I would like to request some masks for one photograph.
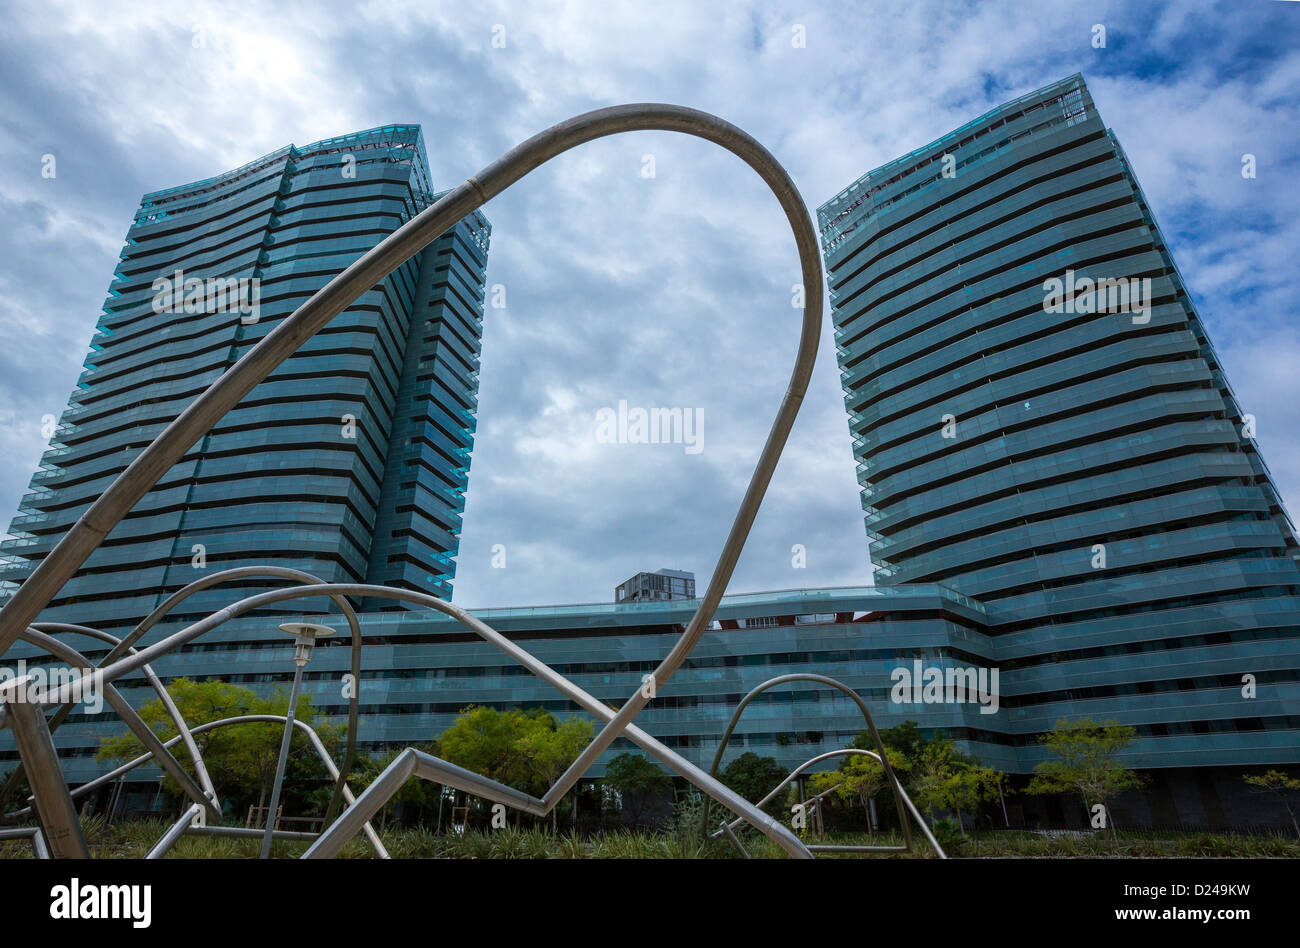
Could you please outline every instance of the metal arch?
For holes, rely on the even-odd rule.
[[[307,572],[288,567],[260,565],[229,568],[197,579],[174,593],[158,606],[129,633],[120,639],[84,626],[61,623],[34,623],[32,627],[42,629],[76,631],[112,642],[114,646],[99,664],[106,665],[133,649],[133,645],[177,606],[195,593],[231,580],[251,578],[272,578],[287,579],[307,585],[323,584],[324,580]],[[348,707],[348,730],[341,775],[350,773],[355,757],[358,728],[362,638],[355,610],[345,596],[330,596],[348,621],[352,639],[351,670],[353,681]],[[21,760],[0,786],[0,813],[16,789],[24,771]],[[324,819],[325,824],[331,822],[341,800],[345,779],[340,776],[331,795]],[[47,723],[51,734],[61,725],[73,708],[70,702],[58,709]],[[189,733],[178,713],[168,708],[182,735]],[[163,690],[159,698],[169,707],[172,703],[171,696]],[[197,751],[186,743],[192,758]],[[0,706],[0,727],[5,710]],[[196,759],[196,767],[203,765]]]
[[[859,748],[843,748],[814,756],[794,769],[774,788],[755,805],[760,807],[768,803],[785,787],[809,768],[829,759],[842,756],[867,756],[879,761],[888,770],[888,761],[881,753]],[[931,846],[939,858],[946,859],[946,854],[933,835],[921,815],[895,775],[890,771],[893,781],[892,785],[896,798],[901,797]],[[815,852],[899,852],[911,850],[910,842],[903,846],[810,845],[809,849]],[[748,854],[733,832],[740,820],[723,823],[720,829],[709,835],[713,838],[724,832],[748,859]],[[817,795],[814,799],[818,799],[832,791],[834,787]],[[911,835],[905,833],[909,841]]]
[[[893,794],[906,846],[910,850],[912,846],[911,830],[906,815],[904,801],[908,800],[888,760],[884,746],[865,701],[852,689],[843,683],[829,677],[810,673],[795,673],[775,677],[759,684],[743,697],[734,711],[718,747],[709,775],[716,777],[726,747],[743,711],[754,698],[768,689],[791,682],[806,681],[825,685],[837,689],[850,697],[859,708],[878,751],[877,756],[880,760]],[[701,834],[706,834],[710,803],[706,797],[701,818]]]
[[[700,110],[661,104],[631,104],[592,111],[558,124],[525,141],[404,224],[323,287],[234,364],[145,448],[82,515],[0,610],[0,655],[4,654],[128,512],[187,451],[259,383],[351,303],[456,223],[546,161],[583,143],[630,130],[680,131],[718,144],[746,162],[774,192],[792,229],[807,293],[797,353],[790,380],[697,612],[652,676],[656,689],[666,683],[697,644],[724,594],[805,394],[816,358],[822,322],[822,265],[808,210],[788,173],[760,143],[735,126]],[[725,787],[630,724],[654,692],[637,688],[616,713],[584,693],[607,723],[543,799],[553,804],[624,731],[662,760],[754,822],[796,856],[812,855],[789,830],[755,810]],[[545,666],[521,650],[531,670],[565,690],[581,691]],[[155,645],[111,666],[140,665],[161,653]],[[383,588],[359,586],[332,586],[335,590]],[[480,633],[496,633],[482,625]]]
[[[109,666],[34,696],[34,703],[50,705],[66,702],[83,681],[98,673],[104,683],[113,681],[234,618],[278,602],[304,597],[334,594],[393,599],[423,605],[453,617],[598,718],[611,723],[616,712],[461,607],[413,590],[361,584],[327,584],[274,590],[247,597]],[[812,854],[792,831],[636,726],[627,724],[622,730],[628,738],[769,836],[793,856],[808,858]],[[429,756],[418,776],[429,776],[440,764],[440,781],[452,786],[451,778],[475,781],[476,793],[541,816],[549,812],[571,788],[581,774],[563,775],[540,800]],[[317,841],[325,847],[309,855],[338,850],[359,828],[354,806],[340,816]],[[416,757],[406,761],[412,768],[391,788],[390,796],[414,771]],[[370,800],[371,787],[357,801]]]

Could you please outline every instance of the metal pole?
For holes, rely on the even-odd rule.
[[[89,858],[90,854],[75,807],[59,764],[57,753],[47,726],[42,705],[27,702],[28,689],[33,677],[26,675],[0,685],[0,703],[8,711],[8,723],[14,735],[20,757],[28,763],[28,779],[46,842],[54,858]]]
[[[298,696],[303,670],[306,663],[296,666],[282,740],[280,748],[269,807],[267,814],[260,855],[261,860],[269,858],[275,824],[275,814],[278,807],[292,734]]]

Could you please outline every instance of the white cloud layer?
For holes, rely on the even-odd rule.
[[[1300,113],[1300,4],[1006,3],[732,4],[658,3],[398,3],[282,4],[62,3],[41,0],[12,7],[0,38],[0,457],[0,514],[14,510],[43,448],[41,416],[60,412],[73,385],[139,195],[212,175],[276,149],[395,121],[423,124],[436,187],[452,186],[528,135],[583,110],[629,101],[669,101],[714,112],[750,131],[788,167],[812,209],[863,173],[1022,93],[1082,70],[1104,118],[1118,133],[1144,186],[1286,497],[1300,497],[1299,331],[1292,316],[1300,235],[1297,141]],[[787,380],[799,327],[789,290],[799,277],[792,240],[774,199],[738,159],[683,136],[645,133],[596,142],[555,160],[485,208],[494,226],[488,281],[508,287],[508,310],[487,310],[479,419],[455,597],[468,607],[609,600],[614,586],[638,569],[686,568],[706,580]],[[870,575],[851,451],[828,324],[813,385],[731,588],[736,590],[868,583]],[[595,412],[618,403],[699,409],[706,419],[705,448],[598,443]],[[507,569],[490,568],[492,545],[507,545]],[[1258,178],[1241,178],[1242,154],[1257,156]],[[42,155],[57,156],[57,178],[40,177]],[[791,568],[792,545],[807,547],[807,568]],[[1090,45],[1096,23],[1107,26],[1107,49]],[[655,178],[641,177],[644,155],[654,155]],[[806,49],[791,45],[795,25],[804,27]],[[505,49],[491,46],[495,26],[504,27]]]

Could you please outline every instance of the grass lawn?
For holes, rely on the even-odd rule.
[[[463,836],[440,835],[426,829],[388,829],[380,835],[393,858],[633,858],[637,859],[706,858],[739,858],[735,849],[724,841],[710,840],[702,848],[692,825],[686,820],[676,832],[620,831],[597,836],[553,835],[543,828],[505,829],[496,832],[470,831]],[[1089,835],[1049,836],[1019,831],[973,832],[965,836],[946,834],[939,840],[950,856],[968,858],[1040,858],[1223,857],[1246,858],[1300,858],[1300,841],[1293,837],[1135,831]],[[163,820],[124,821],[112,827],[94,817],[83,823],[94,858],[142,858],[168,826]],[[261,840],[186,835],[177,843],[168,858],[256,858]],[[828,834],[824,840],[806,837],[809,844],[899,844],[901,839],[891,834]],[[742,838],[754,858],[784,858],[784,853],[772,842],[750,830]],[[934,858],[929,846],[918,836],[917,851],[909,854],[843,854],[834,858]],[[33,852],[27,842],[0,842],[0,858],[30,858]],[[369,858],[374,855],[362,836],[348,843],[342,854],[345,858]],[[297,857],[307,848],[305,843],[276,843],[273,854],[278,857]]]

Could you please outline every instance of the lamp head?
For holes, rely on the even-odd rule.
[[[297,622],[291,622],[279,625],[279,630],[295,637],[295,649],[294,662],[301,667],[308,663],[316,639],[326,637],[334,634],[334,630],[330,627],[318,624]]]

